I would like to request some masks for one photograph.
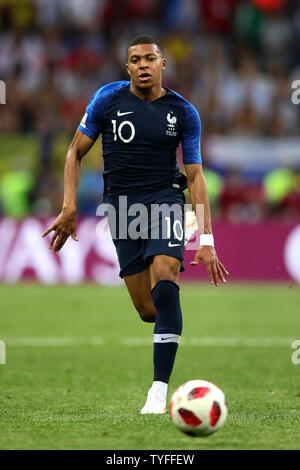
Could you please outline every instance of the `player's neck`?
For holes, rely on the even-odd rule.
[[[163,88],[161,83],[150,88],[142,90],[138,88],[131,82],[130,87],[131,92],[136,96],[142,100],[149,101],[153,101],[160,98],[161,97],[166,94],[166,89]]]

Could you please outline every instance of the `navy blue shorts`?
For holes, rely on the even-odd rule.
[[[184,208],[185,198],[182,190],[177,188],[172,188],[155,192],[142,198],[135,198],[127,201],[128,210],[121,206],[117,197],[107,199],[107,202],[114,206],[116,212],[117,226],[115,233],[112,232],[111,223],[109,223],[112,236],[116,249],[120,266],[120,277],[132,275],[142,271],[149,267],[152,262],[155,255],[165,255],[176,258],[181,261],[181,266],[180,271],[184,271]],[[131,205],[142,203],[147,210],[141,213],[136,206]],[[120,214],[123,217],[122,230],[120,230],[119,220]],[[133,209],[134,215],[129,211]],[[137,232],[140,235],[136,238]],[[126,233],[124,231],[125,225]]]

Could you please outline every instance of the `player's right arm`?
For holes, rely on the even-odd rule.
[[[104,117],[106,103],[110,99],[110,95],[106,90],[111,88],[111,85],[100,88],[91,99],[89,104],[67,152],[64,174],[64,198],[62,210],[55,221],[42,235],[44,238],[49,232],[55,231],[48,246],[54,253],[60,250],[70,235],[73,239],[77,241],[76,233],[77,209],[77,204],[76,202],[81,170],[81,161],[84,155],[88,152],[103,130],[105,123]]]
[[[76,132],[68,151],[65,165],[64,178],[64,200],[62,210],[53,224],[42,235],[44,238],[49,232],[55,231],[49,245],[54,253],[60,250],[70,235],[77,241],[76,232],[76,207],[77,191],[80,179],[81,161],[82,157],[88,152],[105,128],[105,112],[115,92],[129,83],[122,81],[105,85],[95,92],[86,109],[86,111]]]
[[[54,231],[54,233],[49,244],[49,248],[54,252],[59,251],[65,243],[70,235],[73,239],[73,240],[78,241],[76,235],[77,213],[77,192],[80,179],[81,169],[81,161],[83,157],[90,149],[93,145],[95,141],[78,129],[69,147],[66,158],[64,173],[64,198],[61,212],[54,222],[42,235],[43,238],[49,233]]]

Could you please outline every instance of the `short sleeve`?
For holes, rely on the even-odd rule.
[[[115,93],[123,87],[128,86],[129,82],[127,81],[118,81],[105,85],[98,89],[91,99],[89,104],[78,128],[82,132],[95,141],[103,131],[105,124],[105,114],[108,107]]]
[[[96,140],[102,131],[104,123],[103,106],[101,108],[101,104],[99,96],[101,96],[101,94],[97,92],[91,99],[89,104],[86,109],[86,112],[82,119],[78,129],[93,140]]]
[[[183,163],[186,164],[202,163],[201,152],[200,148],[201,130],[201,122],[200,117],[197,110],[192,104],[188,103],[184,103],[185,113],[185,123],[183,131],[182,140]]]

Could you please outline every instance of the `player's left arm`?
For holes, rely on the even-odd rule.
[[[200,261],[206,265],[207,272],[210,283],[217,286],[219,279],[224,283],[226,282],[224,275],[228,275],[227,270],[219,260],[216,253],[213,242],[210,207],[205,177],[202,170],[202,162],[200,145],[201,133],[201,122],[200,117],[195,107],[189,103],[185,101],[185,122],[183,128],[182,140],[183,160],[185,167],[188,183],[188,187],[192,202],[193,208],[197,217],[198,226],[202,235],[200,238],[200,249],[196,252],[194,260],[190,265],[197,265]],[[197,210],[197,205],[202,205],[204,216],[204,221]]]
[[[185,168],[188,184],[188,188],[191,198],[193,209],[198,217],[196,218],[200,219],[200,214],[203,215],[203,220],[198,220],[198,227],[200,228],[201,234],[211,235],[211,240],[213,240],[211,221],[211,214],[206,182],[202,168],[202,164],[198,163],[193,164],[185,164]],[[196,253],[194,259],[190,264],[194,266],[201,262],[206,266],[208,277],[211,284],[218,286],[219,279],[224,283],[226,283],[225,275],[229,274],[226,269],[218,258],[215,248],[206,244],[201,245],[201,236],[200,238],[200,248]],[[203,210],[196,210],[202,206]]]

